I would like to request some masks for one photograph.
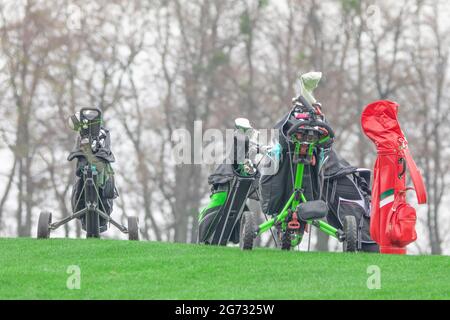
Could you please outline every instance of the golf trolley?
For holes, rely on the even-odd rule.
[[[240,246],[242,250],[252,250],[255,238],[268,231],[272,231],[273,226],[276,230],[277,238],[276,243],[284,250],[289,250],[299,245],[309,225],[313,226],[332,237],[343,243],[343,250],[347,252],[355,252],[357,248],[357,224],[355,216],[346,216],[343,222],[343,229],[337,229],[322,220],[327,216],[329,209],[326,202],[319,200],[308,201],[304,195],[303,180],[306,165],[316,165],[315,151],[319,148],[328,148],[334,141],[334,131],[324,120],[323,116],[317,108],[312,106],[302,95],[295,100],[296,115],[293,120],[288,119],[290,127],[285,134],[288,144],[294,146],[294,153],[288,152],[291,159],[290,166],[296,166],[295,177],[292,194],[279,213],[274,217],[257,226],[254,212],[245,212],[241,218],[240,235]]]
[[[198,242],[203,244],[224,246],[231,242],[239,244],[239,234],[240,220],[243,213],[249,211],[247,204],[247,199],[255,195],[257,186],[258,171],[248,156],[250,139],[245,135],[246,131],[252,129],[247,119],[240,118],[235,120],[236,131],[233,137],[233,149],[229,156],[229,163],[226,161],[217,167],[216,171],[208,178],[209,182],[212,186],[211,200],[208,206],[202,209],[199,215]]]
[[[81,191],[76,201],[74,208],[78,208],[81,200],[84,204],[82,208],[71,215],[59,221],[52,222],[52,213],[47,211],[41,212],[38,221],[37,238],[42,239],[49,238],[51,232],[57,229],[63,225],[75,219],[83,219],[84,223],[83,227],[86,231],[86,238],[99,238],[101,232],[106,230],[108,224],[112,224],[124,234],[128,234],[129,240],[139,240],[139,229],[137,217],[128,217],[128,228],[116,221],[106,213],[104,199],[103,200],[100,193],[104,191],[100,188],[101,182],[105,181],[105,162],[97,160],[93,152],[96,148],[100,134],[102,119],[102,112],[98,109],[84,108],[80,110],[79,120],[74,119],[75,123],[74,129],[80,132],[80,144],[87,162],[80,168],[81,172],[80,177],[82,184]]]

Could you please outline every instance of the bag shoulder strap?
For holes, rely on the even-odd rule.
[[[427,195],[424,182],[421,174],[418,168],[417,167],[415,162],[407,146],[403,151],[409,172],[410,172],[411,178],[414,185],[414,188],[416,192],[417,198],[419,204],[425,204],[427,201]]]

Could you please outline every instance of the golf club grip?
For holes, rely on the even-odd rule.
[[[313,121],[315,120],[311,121],[300,121],[293,126],[293,127],[288,130],[287,135],[290,136],[296,131],[299,127],[307,125],[308,126],[313,126],[311,127],[317,126],[325,128],[328,132],[329,136],[333,139],[335,136],[334,130],[327,124],[323,122]]]
[[[312,106],[304,97],[305,96],[300,95],[298,99],[298,101],[302,103],[309,111],[310,112],[314,114],[315,114],[316,111]]]

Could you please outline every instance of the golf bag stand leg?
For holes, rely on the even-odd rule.
[[[85,181],[86,185],[85,192],[85,202],[87,210],[85,218],[86,224],[86,233],[87,231],[86,238],[99,238],[99,215],[97,212],[98,203],[96,186],[95,185],[95,180],[91,175]]]

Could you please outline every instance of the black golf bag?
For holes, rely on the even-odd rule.
[[[101,125],[101,119],[97,123],[89,128],[89,132],[83,132],[83,129],[79,130],[81,135],[77,137],[75,146],[68,156],[68,161],[77,160],[76,169],[76,177],[73,185],[71,201],[72,209],[74,213],[83,209],[86,205],[82,194],[84,185],[83,176],[83,170],[86,165],[95,165],[98,171],[97,186],[99,193],[99,209],[109,215],[113,212],[113,200],[119,196],[115,186],[114,173],[111,164],[116,160],[111,150],[111,143],[109,131]],[[100,216],[100,232],[107,231],[107,222],[104,218]],[[82,139],[89,137],[90,140],[87,149],[81,146]],[[83,230],[86,230],[85,215],[80,218]]]
[[[334,150],[330,150],[323,162],[324,178],[322,192],[322,199],[327,202],[330,212],[327,216],[327,221],[336,228],[342,228],[345,215],[351,215],[355,216],[358,226],[358,242],[359,250],[368,251],[378,251],[378,247],[374,241],[370,238],[370,212],[371,194],[370,185],[371,171],[368,169],[362,169],[351,166],[346,160],[340,158]]]
[[[305,165],[303,184],[304,193],[307,200],[324,200],[330,209],[326,219],[332,226],[339,229],[343,228],[342,221],[346,215],[354,215],[359,227],[358,233],[360,250],[367,251],[377,251],[376,243],[370,239],[370,171],[356,168],[349,165],[347,161],[339,158],[335,151],[331,149],[318,149],[314,155],[316,159],[315,165]],[[287,202],[293,191],[293,185],[295,170],[291,168],[292,149],[285,137],[290,113],[277,123],[274,128],[280,130],[279,142],[283,150],[278,172],[273,175],[262,175],[260,181],[260,200],[263,213],[270,215],[276,215],[282,211],[282,206]]]
[[[291,169],[292,156],[291,155],[292,152],[287,151],[282,153],[282,159],[279,165],[279,169],[277,173],[272,175],[261,175],[260,184],[261,207],[264,214],[273,216],[281,212],[284,206],[288,201],[293,192],[293,182],[294,174]],[[320,181],[317,166],[305,165],[303,179],[303,183],[304,195],[308,201],[320,199]]]
[[[265,172],[264,167],[269,166],[274,167],[274,163],[268,162],[263,164],[262,174],[259,185],[261,200],[261,207],[264,214],[273,216],[281,212],[285,204],[289,199],[293,192],[295,169],[295,164],[292,165],[294,150],[293,146],[289,144],[285,135],[289,125],[287,121],[291,114],[289,113],[280,120],[273,128],[279,130],[279,134],[278,141],[281,147],[281,154],[279,163],[275,166],[279,169],[268,175],[263,174]],[[320,186],[321,182],[319,178],[318,165],[316,160],[316,165],[305,165],[303,180],[304,195],[308,201],[320,199]],[[318,159],[320,155],[315,152],[314,156]]]
[[[258,176],[257,171],[249,175],[241,175],[240,165],[236,161],[236,145],[237,139],[235,136],[234,155],[234,159],[233,164],[224,163],[218,166],[214,173],[209,176],[208,182],[211,186],[211,200],[208,206],[203,209],[199,215],[198,242],[208,244],[225,246],[230,241],[236,244],[239,243],[240,221],[243,212],[248,211],[247,202],[247,198],[256,196],[255,182]],[[248,149],[248,141],[245,142],[246,154]]]

